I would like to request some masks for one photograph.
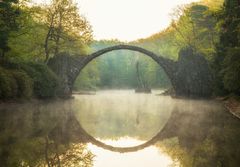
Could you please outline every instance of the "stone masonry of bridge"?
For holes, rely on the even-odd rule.
[[[102,49],[87,56],[71,56],[66,53],[62,53],[54,57],[49,60],[48,65],[58,76],[61,80],[61,87],[59,93],[60,96],[71,96],[73,86],[75,81],[77,77],[80,73],[83,68],[94,59],[108,52],[119,50],[129,50],[138,52],[142,53],[151,58],[161,66],[168,76],[176,95],[176,96],[193,97],[210,97],[212,93],[212,77],[210,69],[208,64],[204,57],[200,53],[195,53],[193,49],[190,48],[182,49],[179,53],[178,61],[171,60],[147,50],[136,46],[126,45],[118,45]]]

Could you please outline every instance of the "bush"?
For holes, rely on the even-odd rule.
[[[4,67],[0,67],[0,99],[15,98],[17,97],[22,98],[28,98],[32,96],[33,93],[36,97],[43,98],[47,98],[54,97],[56,94],[57,90],[59,86],[59,81],[57,77],[46,65],[37,63],[19,63],[5,62],[0,64]]]
[[[25,71],[26,71],[29,76],[33,79],[34,83],[34,93],[37,97],[42,98],[47,98],[54,97],[56,94],[57,90],[59,86],[59,82],[58,78],[47,66],[43,64],[33,63],[28,63],[30,64],[25,64],[21,65],[21,68]]]
[[[223,62],[223,67],[222,71],[223,75],[223,79],[224,87],[229,91],[233,93],[240,94],[240,47],[236,47],[234,48],[229,48],[227,52],[227,56],[225,58]]]
[[[0,97],[1,99],[12,98],[16,97],[17,93],[18,86],[17,85],[16,81],[12,75],[12,74],[9,70],[5,70],[5,69],[0,67]]]
[[[18,90],[17,97],[30,98],[32,96],[33,84],[33,80],[26,74],[27,73],[21,70],[17,71],[15,70],[11,72],[13,73],[12,74],[16,81],[18,86]]]
[[[1,67],[0,68],[0,98],[3,99],[20,97],[27,98],[31,97],[32,93],[32,79],[23,71],[18,71],[9,69],[5,69]]]

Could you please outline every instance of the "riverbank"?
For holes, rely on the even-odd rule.
[[[240,120],[240,97],[238,96],[231,95],[229,96],[220,98],[216,98],[221,101],[222,101],[224,105],[228,110],[231,113],[235,116],[239,118]]]
[[[67,100],[62,98],[56,97],[43,99],[32,97],[33,98],[25,99],[18,98],[12,99],[0,99],[0,106],[10,105],[21,104],[28,104],[32,103],[30,104],[48,103],[60,101],[65,101]]]

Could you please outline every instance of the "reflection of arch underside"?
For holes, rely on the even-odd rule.
[[[98,140],[91,136],[92,135],[87,134],[88,136],[89,142],[95,145],[104,149],[109,150],[115,152],[125,153],[129,152],[133,152],[138,151],[150,146],[163,139],[165,138],[163,136],[162,138],[162,133],[161,133],[162,131],[159,132],[159,133],[149,140],[142,144],[136,146],[128,147],[116,147],[109,145],[106,144]]]
[[[80,64],[80,67],[78,67],[77,71],[74,71],[75,74],[73,76],[73,84],[75,80],[79,74],[82,69],[89,63],[94,59],[106,53],[117,50],[127,50],[136,51],[142,53],[151,58],[161,66],[166,73],[170,80],[173,87],[174,89],[175,87],[174,80],[174,74],[176,71],[176,62],[173,61],[169,59],[159,56],[152,52],[147,50],[140,47],[128,45],[117,45],[115,46],[110,47],[103,49],[102,49],[87,56],[82,58],[81,59],[80,61],[78,60]]]
[[[93,144],[104,149],[109,150],[115,152],[125,153],[128,152],[133,152],[141,150],[154,144],[157,142],[162,140],[168,137],[167,133],[169,125],[169,123],[166,123],[164,127],[153,137],[149,140],[139,145],[130,147],[116,147],[109,145],[106,144],[98,140],[85,131],[81,125],[76,119],[73,115],[70,120],[68,121],[72,123],[75,122],[75,126],[77,129],[77,137],[78,137],[80,142],[88,142]]]

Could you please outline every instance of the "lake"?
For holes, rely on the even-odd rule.
[[[157,89],[150,94],[137,94],[132,90],[108,90],[96,92],[96,95],[74,95],[74,99],[64,100],[33,101],[25,103],[13,103],[1,104],[0,109],[0,166],[6,167],[25,166],[71,166],[118,167],[122,166],[135,167],[144,167],[148,166],[155,167],[165,167],[180,166],[187,167],[191,166],[202,167],[215,167],[221,166],[234,167],[238,167],[240,163],[240,121],[229,113],[222,104],[214,100],[203,100],[175,99],[168,96],[163,96],[159,95],[162,91]]]

